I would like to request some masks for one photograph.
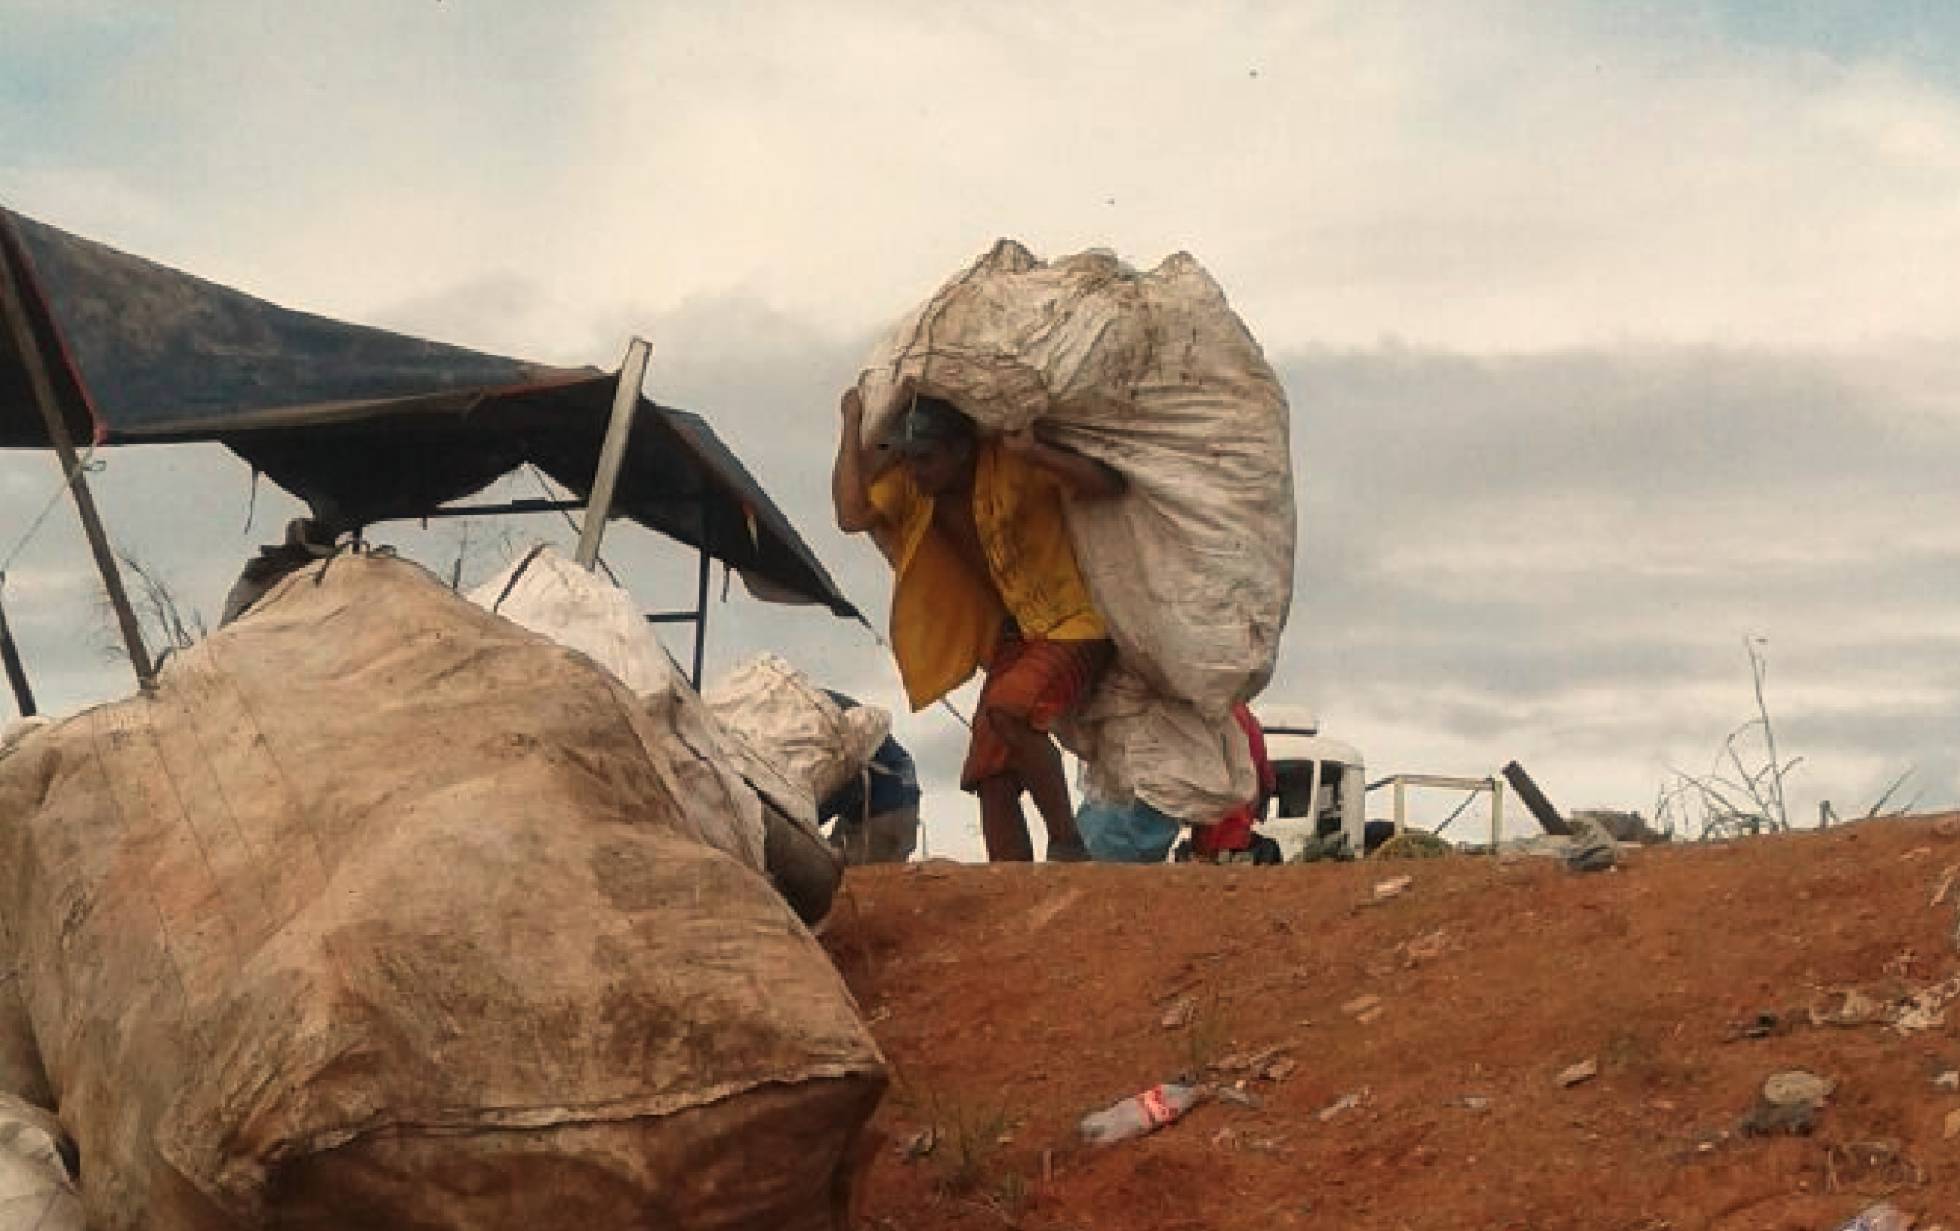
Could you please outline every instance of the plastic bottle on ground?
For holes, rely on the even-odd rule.
[[[1105,1144],[1143,1136],[1178,1119],[1200,1100],[1201,1090],[1195,1085],[1168,1083],[1155,1086],[1082,1119],[1079,1129],[1082,1138],[1090,1144]]]

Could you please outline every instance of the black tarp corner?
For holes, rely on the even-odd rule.
[[[592,369],[557,369],[293,311],[0,209],[0,231],[62,409],[77,440],[107,445],[219,441],[313,508],[351,526],[424,516],[529,462],[584,498],[590,491],[616,378]],[[753,592],[780,601],[816,602],[847,618],[858,614],[781,510],[701,416],[641,399],[612,511],[707,553],[743,574]],[[0,339],[0,448],[47,447],[45,428],[29,391],[22,357],[8,339]]]

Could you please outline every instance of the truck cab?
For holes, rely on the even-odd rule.
[[[1275,705],[1256,708],[1276,780],[1274,808],[1261,827],[1264,833],[1278,842],[1289,861],[1310,843],[1337,835],[1343,837],[1347,850],[1358,857],[1366,847],[1365,771],[1362,753],[1351,744],[1321,735],[1317,714],[1297,706]]]

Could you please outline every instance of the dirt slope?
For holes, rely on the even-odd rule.
[[[876,1123],[885,1136],[865,1172],[862,1225],[875,1228],[1204,1228],[1654,1230],[1830,1229],[1885,1194],[1932,1225],[1960,1228],[1960,1141],[1943,1135],[1960,1095],[1935,1079],[1960,1067],[1960,1004],[1928,1030],[1813,1024],[1810,1008],[1837,1009],[1829,989],[1860,988],[1882,1005],[1960,972],[1953,938],[1960,885],[1937,908],[1930,903],[1946,871],[1960,863],[1960,816],[1862,825],[1813,835],[1633,854],[1621,870],[1581,876],[1543,859],[1260,868],[909,865],[853,872],[827,937],[899,1077]],[[1077,1118],[1159,1080],[1275,1047],[1298,1066],[1245,1081],[1258,1109],[1212,1101],[1150,1138],[1090,1150],[1073,1144]],[[1807,1136],[1753,1137],[1736,1133],[1766,1075],[1802,1067],[1837,1081],[1837,1090]],[[1738,1038],[1738,1027],[1768,1012],[1784,1023],[1763,1038]],[[1372,902],[1375,884],[1405,874],[1414,882],[1393,900]],[[1591,1058],[1598,1077],[1561,1089],[1560,1071]],[[1167,1029],[1166,1011],[1188,996],[1191,1021]],[[929,1129],[936,1143],[922,1158],[901,1155]],[[1359,1107],[1321,1117],[1348,1094]]]

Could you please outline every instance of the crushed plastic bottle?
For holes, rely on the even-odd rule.
[[[1079,1126],[1080,1136],[1090,1144],[1105,1144],[1144,1136],[1178,1119],[1199,1102],[1202,1096],[1201,1088],[1194,1085],[1168,1083],[1158,1085],[1083,1118]]]
[[[1916,1220],[1888,1203],[1882,1203],[1868,1208],[1840,1227],[1837,1231],[1910,1231]]]

